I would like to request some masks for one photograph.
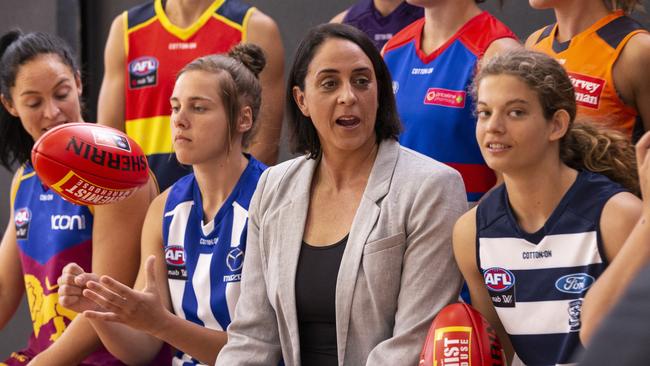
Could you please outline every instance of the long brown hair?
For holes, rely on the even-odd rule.
[[[227,55],[217,54],[200,57],[189,63],[178,72],[177,78],[186,71],[202,71],[222,75],[219,81],[220,96],[224,105],[228,121],[228,138],[229,148],[233,133],[236,129],[236,122],[242,105],[247,105],[251,107],[252,111],[253,127],[242,135],[242,146],[247,148],[258,124],[256,122],[261,105],[261,86],[258,77],[266,63],[265,55],[260,47],[254,44],[243,43],[235,46],[229,51]]]
[[[577,110],[573,85],[564,68],[554,59],[542,53],[525,50],[517,50],[494,57],[482,66],[475,78],[472,89],[475,99],[479,83],[485,77],[505,74],[517,77],[537,94],[545,119],[550,120],[557,111],[564,110],[569,114],[570,124],[567,133],[560,139],[560,159],[567,165],[578,170],[587,170],[602,174],[619,183],[636,195],[640,195],[634,148],[629,139],[619,132],[599,127],[584,121],[575,123]]]

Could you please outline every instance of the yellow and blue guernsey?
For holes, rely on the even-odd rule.
[[[45,187],[35,173],[31,165],[27,163],[19,172],[17,183],[12,189],[12,206],[17,242],[33,329],[27,348],[19,352],[14,352],[4,363],[8,365],[25,365],[34,357],[46,349],[61,336],[69,324],[78,314],[59,305],[57,280],[64,266],[72,262],[79,264],[86,272],[91,272],[93,215],[90,207],[77,205],[64,200],[53,191]],[[123,365],[119,361],[111,356],[104,348],[100,348],[83,361],[81,365]]]
[[[232,191],[214,218],[204,218],[201,196],[194,174],[190,174],[177,181],[172,187],[166,202],[163,220],[163,233],[165,254],[170,292],[174,312],[178,316],[207,328],[225,331],[231,321],[240,292],[241,274],[246,247],[248,208],[259,179],[266,167],[249,155],[249,162]],[[200,362],[179,350],[173,359],[173,365],[196,365]]]
[[[585,294],[607,266],[600,229],[600,219],[603,208],[610,198],[625,189],[602,175],[582,170],[541,229],[534,233],[528,233],[521,229],[510,206],[505,185],[500,185],[479,203],[477,211],[477,264],[484,277],[484,282],[497,313],[513,345],[517,357],[527,365],[567,365],[576,364],[582,348],[579,337],[581,308]]]
[[[254,8],[237,0],[216,0],[189,28],[180,28],[171,23],[164,11],[165,1],[157,0],[129,9],[123,16],[125,31],[126,70],[125,91],[126,98],[125,119],[126,132],[141,146],[148,157],[150,166],[156,176],[161,192],[190,171],[178,163],[173,153],[170,120],[170,106],[169,102],[177,74],[185,65],[198,57],[211,54],[225,53],[233,46],[246,40],[247,24]]]

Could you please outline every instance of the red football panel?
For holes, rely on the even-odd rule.
[[[33,164],[38,176],[44,184],[52,189],[63,198],[71,202],[82,205],[96,205],[116,202],[128,197],[140,187],[128,187],[118,182],[111,182],[101,178],[86,174],[82,177],[66,166],[37,151],[32,151],[32,158]]]
[[[146,164],[146,158],[140,147],[123,133],[108,127],[85,123],[72,123],[59,126],[49,131],[38,140],[33,149],[47,156],[51,159],[71,168],[80,175],[91,174],[96,177],[106,179],[108,183],[118,183],[120,187],[133,187],[145,184],[148,180],[148,168]],[[109,145],[112,141],[102,144],[97,142],[97,137],[103,135],[116,136],[128,146],[130,151]],[[94,130],[97,136],[93,134]]]
[[[32,162],[36,172],[44,184],[50,187],[67,200],[78,204],[95,205],[115,202],[127,197],[148,181],[148,168],[145,155],[140,147],[122,132],[105,126],[83,123],[70,123],[56,127],[45,134],[34,144],[32,151]]]
[[[499,366],[503,366],[502,349],[495,331],[483,317],[480,313],[467,304],[461,303],[456,303],[447,306],[441,310],[434,320],[429,330],[420,358],[420,366]]]

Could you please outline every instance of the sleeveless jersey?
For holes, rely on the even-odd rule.
[[[170,122],[170,100],[177,73],[188,63],[198,57],[211,54],[227,52],[231,47],[245,40],[248,20],[254,9],[238,0],[216,0],[191,27],[182,29],[171,23],[164,11],[164,5],[161,0],[155,1],[129,9],[124,15],[126,58],[125,73],[126,77],[125,86],[126,103],[125,116],[127,134],[141,145],[157,178],[161,192],[190,171],[178,163],[172,150],[172,142]]]
[[[241,272],[246,244],[248,210],[250,201],[262,173],[266,167],[249,155],[249,162],[233,190],[216,215],[214,219],[204,224],[203,210],[200,191],[194,175],[190,174],[177,181],[172,187],[166,202],[163,220],[163,234],[170,292],[174,311],[177,316],[211,329],[225,330],[231,321],[240,291]],[[180,351],[174,356],[173,365],[194,365],[200,363]]]
[[[603,251],[599,222],[604,205],[614,195],[625,190],[621,186],[602,175],[582,170],[572,185],[541,229],[535,233],[527,233],[520,229],[510,206],[505,185],[499,186],[477,206],[477,262],[497,313],[512,343],[517,356],[525,365],[562,365],[576,363],[582,346],[579,339],[581,306],[586,292],[606,268],[607,261]]]
[[[617,11],[597,21],[591,26],[568,41],[563,43],[557,41],[557,24],[553,24],[539,30],[531,36],[535,41],[532,49],[548,54],[558,60],[566,69],[574,86],[578,108],[578,118],[583,118],[588,121],[621,131],[631,138],[637,121],[637,111],[623,102],[618,95],[613,78],[613,67],[621,52],[632,36],[641,32],[646,32],[638,22],[624,15],[623,11]]]
[[[62,335],[68,325],[75,318],[76,313],[61,306],[58,301],[58,289],[57,280],[64,266],[71,262],[78,263],[86,272],[91,272],[93,215],[89,207],[77,205],[64,200],[53,191],[43,186],[30,164],[26,164],[19,175],[18,182],[13,188],[11,206],[13,211],[17,242],[33,329],[26,349],[12,354],[11,358],[4,362],[8,365],[25,365],[34,357],[46,349]],[[103,347],[84,360],[83,365],[123,365],[119,361],[111,356]]]
[[[375,44],[378,49],[382,49],[385,43],[389,40],[397,33],[405,27],[418,19],[423,17],[424,13],[423,8],[411,5],[404,1],[388,15],[384,16],[375,8],[373,0],[361,0],[349,8],[342,22],[342,23],[351,25],[365,32]]]
[[[404,129],[399,138],[401,144],[449,165],[459,171],[463,178],[469,202],[476,202],[496,181],[494,173],[487,167],[480,152],[475,136],[476,119],[473,113],[473,102],[468,90],[479,60],[493,41],[502,38],[517,38],[508,28],[487,12],[483,12],[470,20],[440,48],[427,56],[421,50],[420,42],[425,19],[419,20],[404,29],[385,45],[384,58],[393,78],[393,87],[399,113]]]

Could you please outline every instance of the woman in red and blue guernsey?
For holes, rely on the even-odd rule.
[[[424,17],[408,26],[392,38],[385,46],[383,52],[384,58],[393,79],[393,86],[399,113],[404,129],[399,138],[400,144],[429,156],[458,170],[463,178],[469,203],[475,203],[496,183],[495,175],[485,164],[474,137],[476,119],[473,113],[473,101],[467,91],[481,59],[486,59],[506,49],[516,48],[520,46],[514,34],[501,22],[477,6],[478,0],[407,0],[409,4],[424,7]]]

